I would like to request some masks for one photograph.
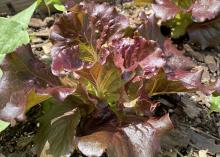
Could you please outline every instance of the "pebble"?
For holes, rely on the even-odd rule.
[[[201,119],[200,118],[196,118],[195,121],[198,125],[199,124],[201,123]]]
[[[202,81],[203,82],[209,82],[210,80],[210,75],[207,67],[201,67],[203,68]]]
[[[49,54],[51,50],[52,46],[52,43],[50,42],[46,43],[42,46],[42,48],[44,52],[44,53]]]
[[[38,129],[40,127],[40,123],[37,123],[36,127],[37,125]]]
[[[174,113],[174,110],[173,109],[169,109],[168,112],[170,113]]]
[[[210,81],[213,83],[216,82],[216,78],[215,77],[211,77]],[[216,76],[216,74],[213,75]]]
[[[217,125],[220,129],[220,121],[216,123],[216,127]]]
[[[199,52],[192,49],[190,45],[186,44],[183,45],[185,46],[183,46],[186,51],[187,52],[194,58],[199,61],[202,62],[204,62],[204,56]]]
[[[216,70],[217,72],[217,64],[214,57],[210,55],[206,55],[208,56],[205,56],[204,60],[208,67],[210,71],[214,73]]]

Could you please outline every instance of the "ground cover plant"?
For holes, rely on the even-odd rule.
[[[206,25],[205,20],[217,20],[218,13],[208,9],[195,12],[195,8],[203,2],[196,1],[189,5],[170,1],[157,1],[152,7],[155,14],[148,16],[143,13],[141,16],[142,22],[138,27],[131,27],[128,18],[118,13],[114,7],[106,3],[68,1],[65,12],[59,17],[51,28],[50,39],[53,45],[51,52],[51,65],[45,64],[33,55],[26,29],[31,16],[40,2],[36,3],[21,13],[10,18],[0,18],[0,23],[8,23],[11,27],[0,26],[0,31],[5,32],[9,29],[14,30],[13,36],[7,33],[0,39],[1,53],[4,57],[1,64],[2,76],[0,82],[0,119],[15,125],[17,121],[25,120],[25,113],[35,105],[43,104],[45,114],[39,119],[40,127],[35,138],[38,156],[45,156],[49,154],[56,157],[68,155],[76,149],[88,156],[100,156],[105,153],[110,157],[139,157],[154,156],[159,149],[159,137],[173,127],[168,114],[165,114],[161,117],[155,117],[154,112],[160,104],[153,99],[157,95],[201,91],[207,95],[214,94],[217,98],[220,91],[220,81],[204,85],[201,81],[202,71],[197,71],[192,61],[176,48],[171,39],[163,36],[160,32],[156,17],[158,17],[175,31],[177,20],[183,8],[187,8],[187,12],[182,13],[184,17],[190,15],[190,19],[198,18],[202,25]],[[159,13],[157,7],[169,7],[168,13]],[[25,41],[13,37],[21,33]],[[207,5],[211,7],[215,1],[208,1]],[[217,101],[213,97],[213,103],[217,105]],[[195,28],[197,24],[190,26]],[[209,44],[204,46],[212,46]]]

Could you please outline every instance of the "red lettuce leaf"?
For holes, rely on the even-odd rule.
[[[152,8],[156,16],[163,22],[162,24],[167,26],[171,28],[171,34],[173,38],[177,38],[183,35],[188,32],[191,41],[200,44],[203,49],[204,49],[210,46],[215,46],[219,44],[219,24],[220,6],[220,2],[217,0],[213,0],[201,1],[197,0],[193,1],[189,0],[185,1],[173,0],[175,1],[167,0],[157,0],[156,4],[152,4]]]
[[[60,18],[54,25],[52,29],[50,37],[54,45],[51,53],[53,61],[52,66],[52,72],[56,75],[65,75],[70,73],[81,69],[85,67],[89,68],[96,63],[104,63],[109,52],[102,48],[105,43],[115,38],[123,37],[123,30],[128,27],[128,20],[123,16],[118,14],[115,8],[110,6],[106,4],[101,4],[87,3],[83,5],[76,7],[74,11],[66,14],[63,14]]]
[[[15,52],[7,55],[1,64],[1,68],[3,72],[3,75],[0,81],[0,98],[1,96],[0,105],[0,119],[8,121],[12,121],[16,119],[20,120],[24,119],[24,114],[26,110],[35,105],[47,99],[51,96],[54,96],[63,100],[69,95],[73,93],[76,90],[73,88],[63,88],[58,78],[52,75],[49,68],[43,63],[34,57],[33,53],[32,53],[30,45],[26,45],[28,46],[23,46],[18,48]]]
[[[74,98],[71,102],[67,100],[64,102],[60,102],[53,99],[46,101],[44,105],[46,105],[50,109],[39,119],[40,125],[40,127],[35,137],[35,141],[38,154],[42,154],[42,150],[44,150],[44,153],[52,155],[54,157],[59,157],[65,155],[66,155],[74,150],[74,142],[76,131],[76,129],[80,121],[81,116],[80,113],[78,106],[83,103],[78,99]]]
[[[186,34],[186,31],[188,27],[192,22],[192,18],[191,13],[188,13],[186,9],[190,6],[191,2],[191,0],[186,0],[182,1],[178,0],[169,0],[163,1],[159,1],[158,4],[152,4],[152,10],[153,10],[155,14],[159,19],[160,24],[170,28],[172,38],[178,38]],[[169,31],[166,32],[169,33]]]
[[[136,123],[130,124],[126,126],[121,127],[113,126],[106,127],[96,132],[90,134],[86,136],[79,137],[77,145],[79,149],[84,155],[89,156],[101,156],[105,151],[108,156],[120,156],[127,157],[131,156],[140,157],[145,157],[147,153],[148,157],[154,157],[155,153],[159,148],[158,141],[158,137],[166,131],[172,128],[172,125],[168,115],[166,115],[159,119],[152,119]]]
[[[192,4],[189,10],[192,12],[192,17],[194,22],[203,22],[207,20],[211,20],[215,18],[219,15],[220,11],[220,1],[218,0],[204,0],[206,1],[202,0],[200,1],[196,0],[194,4]]]
[[[203,72],[204,71],[198,71],[192,70],[195,66],[189,57],[184,56],[184,52],[179,50],[173,45],[171,40],[170,39],[166,39],[164,43],[164,57],[166,62],[165,66],[164,66],[156,72],[154,76],[147,80],[144,84],[144,88],[149,97],[150,96],[161,94],[171,93],[186,92],[201,91],[205,93],[206,94],[210,94],[213,92],[213,88],[206,86],[202,84],[201,79]]]
[[[161,2],[160,0],[158,4],[152,4],[152,9],[154,12],[156,16],[157,17],[161,19],[163,21],[167,21],[175,17],[181,10],[182,9],[170,0],[162,0]]]
[[[150,96],[165,94],[169,94],[183,92],[190,92],[201,91],[207,94],[210,94],[212,91],[208,88],[203,85],[202,85],[201,81],[202,71],[194,72],[179,71],[175,73],[167,74],[162,69],[158,71],[157,75],[153,76],[151,79],[147,80],[144,86],[144,88],[149,97]]]
[[[133,72],[138,71],[139,75],[146,77],[146,78],[151,76],[157,69],[164,66],[165,62],[163,58],[162,57],[163,53],[161,49],[159,47],[157,43],[151,40],[145,40],[144,38],[138,37],[134,37],[133,39],[131,38],[124,38],[116,40],[113,40],[111,44],[110,51],[113,55],[114,64],[119,68],[121,69],[122,73],[129,72]]]
[[[194,66],[192,62],[189,58],[184,56],[182,51],[177,50],[170,40],[158,39],[162,46],[162,50],[156,41],[148,40],[153,38],[149,31],[145,32],[140,29],[138,30],[140,35],[147,36],[147,40],[141,37],[133,37],[127,38],[123,37],[122,32],[127,27],[128,23],[124,21],[124,17],[119,15],[114,9],[105,4],[103,5],[96,5],[93,3],[89,3],[88,5],[84,4],[83,6],[78,5],[74,9],[79,11],[63,15],[60,19],[54,26],[51,34],[51,38],[54,44],[55,53],[52,52],[53,59],[53,63],[58,63],[57,66],[53,65],[52,69],[55,75],[74,73],[73,79],[78,80],[81,84],[85,84],[85,87],[89,94],[94,96],[102,100],[106,100],[110,104],[115,102],[128,103],[140,97],[137,95],[130,97],[127,92],[141,93],[140,90],[144,82],[151,78],[161,74],[159,69],[164,69],[164,80],[161,81],[161,84],[171,83],[171,87],[167,91],[168,93],[183,92],[191,91],[193,89],[204,90],[201,81],[197,84],[192,84],[190,77],[192,73],[190,72]],[[154,26],[157,33],[160,29],[156,27],[156,22],[154,16],[151,16],[150,19],[144,18],[146,25],[141,26],[148,27]],[[127,87],[132,86],[136,81],[139,87],[133,91],[134,90],[127,91]],[[159,88],[156,93],[166,93],[166,90]],[[123,20],[122,25],[117,23],[121,17]],[[183,81],[177,76],[186,76]],[[164,2],[157,5],[163,5],[172,2]],[[120,84],[114,84],[115,80],[119,80]],[[128,99],[120,98],[127,94]],[[118,74],[111,77],[106,77],[111,74]],[[116,17],[110,25],[111,18]],[[121,75],[117,69],[118,67],[121,71]],[[80,29],[78,30],[75,28],[77,25]],[[61,62],[55,62],[60,58]],[[110,26],[112,29],[112,33],[110,33]],[[173,87],[173,80],[175,85]],[[105,58],[109,55],[108,59]],[[112,71],[111,69],[116,69]],[[150,95],[155,95],[151,93]]]
[[[163,49],[164,47],[164,52],[166,60],[166,71],[184,70],[188,71],[192,69],[196,65],[192,62],[191,58],[184,56],[184,52],[177,49],[170,39],[166,39],[164,42]]]
[[[138,98],[142,92],[142,86],[147,95],[150,96],[169,93],[188,92],[199,90],[207,94],[213,93],[213,89],[207,86],[203,85],[201,81],[202,71],[192,71],[195,66],[189,57],[184,56],[183,51],[178,50],[172,43],[171,39],[166,39],[162,51],[155,42],[138,37],[132,38],[123,38],[119,40],[113,40],[110,46],[110,51],[113,56],[115,66],[121,69],[124,81],[128,81],[125,86],[125,93],[122,93],[123,97],[122,100],[129,104],[135,100],[138,102]],[[131,93],[136,93],[134,95]]]
[[[189,27],[187,32],[188,32],[190,39],[192,42],[199,43],[203,49],[208,48],[206,47],[216,46],[220,44],[220,17],[217,17],[216,19],[209,21],[201,23],[197,23],[192,25]]]
[[[157,24],[157,20],[154,14],[153,14],[148,17],[143,13],[142,14],[141,18],[143,22],[142,23],[138,28],[137,30],[139,34],[145,38],[145,39],[149,40],[153,40],[159,43],[162,48],[163,46],[163,45],[165,38],[162,34],[160,30],[160,28]]]

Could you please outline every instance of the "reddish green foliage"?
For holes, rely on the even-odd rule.
[[[156,15],[156,16],[161,18],[161,20],[166,21],[171,19],[175,17],[177,13],[179,13],[181,11],[180,7],[179,7],[172,2],[172,1],[167,0],[165,1],[159,1],[159,3],[157,4],[152,4],[152,8]]]
[[[170,26],[172,31],[172,36],[175,38],[179,37],[187,32],[188,32],[191,41],[195,42],[200,44],[203,49],[210,46],[215,46],[220,44],[219,40],[219,36],[220,32],[218,28],[219,28],[220,3],[218,0],[212,0],[202,1],[196,0],[192,1],[190,0],[186,0],[185,3],[178,0],[163,0],[161,1],[156,1],[156,4],[152,4],[152,8],[156,16],[161,19],[164,24]]]
[[[39,134],[35,137],[37,144],[38,142],[37,146],[38,154],[40,155],[47,142],[49,143],[49,151],[48,149],[49,154],[53,154],[56,156],[61,156],[73,150],[74,141],[76,130],[76,128],[80,121],[80,116],[81,118],[80,112],[78,108],[82,103],[81,101],[75,98],[74,101],[69,102],[71,101],[66,100],[65,102],[60,102],[52,99],[52,100],[45,102],[45,105],[47,105],[50,111],[40,118],[40,125],[41,123],[39,130],[40,134]]]
[[[10,121],[14,121],[14,119],[20,120],[24,119],[24,114],[27,108],[28,109],[34,105],[43,101],[51,96],[54,96],[62,100],[63,100],[69,95],[73,93],[76,90],[73,88],[62,87],[61,83],[57,77],[53,76],[48,67],[43,63],[36,59],[32,53],[30,45],[26,45],[28,46],[23,46],[19,48],[13,53],[7,55],[3,61],[1,65],[1,69],[3,70],[3,75],[0,81],[0,93],[1,97],[0,104],[0,118],[4,120]]]
[[[52,51],[52,59],[53,57],[52,70],[55,75],[67,74],[70,72],[79,70],[82,68],[92,66],[96,62],[104,63],[108,54],[106,50],[102,48],[103,44],[115,38],[119,38],[123,36],[123,30],[128,27],[128,20],[123,16],[118,14],[114,8],[107,5],[96,5],[93,3],[88,4],[90,5],[79,6],[72,12],[63,15],[54,25],[52,29],[51,38],[54,44]],[[86,9],[86,12],[82,11]]]
[[[148,17],[144,14],[146,13],[141,13],[142,24],[138,27],[137,32],[142,35],[145,39],[152,40],[153,40],[159,43],[162,48],[163,46],[163,45],[165,38],[161,33],[160,27],[157,24],[157,20],[154,14],[153,14]]]
[[[108,156],[112,157],[114,156],[121,157],[121,156],[125,157],[134,156],[141,157],[145,157],[147,153],[149,157],[156,155],[154,154],[159,148],[157,136],[162,134],[166,131],[172,128],[172,125],[168,115],[166,115],[160,119],[151,119],[147,121],[137,122],[134,124],[130,124],[126,126],[122,127],[111,126],[111,125],[103,129],[88,135],[79,138],[77,145],[79,149],[84,155],[89,156],[100,156],[106,151]],[[133,122],[137,119],[133,119],[132,123]]]
[[[209,0],[205,1],[195,1],[195,3],[190,6],[190,10],[192,11],[192,15],[193,21],[198,22],[203,22],[205,21],[214,19],[219,15],[220,11],[220,1],[216,0]]]
[[[28,109],[35,105],[48,99],[44,104],[49,108],[40,120],[40,128],[36,138],[38,154],[47,153],[57,157],[68,154],[78,147],[81,152],[88,156],[101,156],[105,151],[109,156],[124,157],[134,156],[136,157],[153,156],[159,147],[157,138],[165,131],[172,127],[168,114],[161,118],[152,118],[158,103],[151,100],[154,95],[184,92],[202,91],[207,94],[214,92],[219,92],[219,82],[213,87],[204,86],[201,82],[202,71],[193,71],[194,66],[191,60],[173,45],[171,39],[166,39],[161,35],[154,16],[147,17],[143,15],[143,24],[137,29],[130,29],[128,19],[118,13],[116,9],[107,4],[83,3],[77,4],[73,3],[68,12],[61,15],[52,28],[50,37],[53,44],[51,52],[52,62],[51,73],[47,66],[34,57],[29,46],[24,46],[18,49],[13,53],[7,55],[1,66],[4,73],[0,83],[0,106],[0,118],[8,121],[21,120]],[[178,7],[168,1],[158,1],[157,7],[168,7],[168,15],[162,18],[167,20],[175,16]],[[155,38],[153,33],[157,34]]]
[[[200,44],[203,49],[210,46],[214,46],[219,45],[220,37],[220,19],[218,16],[216,19],[209,21],[201,23],[195,24],[189,27],[188,32],[189,36],[191,40],[191,41],[200,43]]]
[[[147,40],[143,38],[137,37],[132,38],[124,38],[116,40],[113,40],[111,44],[110,51],[113,55],[114,64],[119,68],[121,69],[122,73],[127,72],[133,72],[138,70],[138,75],[148,75],[152,76],[152,74],[156,72],[159,68],[163,67],[165,63],[165,61],[162,56],[163,54],[162,50],[159,48],[157,43],[153,41]]]

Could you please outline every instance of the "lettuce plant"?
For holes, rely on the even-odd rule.
[[[3,75],[0,81],[0,119],[14,124],[18,121],[25,120],[25,113],[34,106],[40,103],[47,107],[44,111],[44,115],[39,119],[40,125],[35,141],[38,155],[42,156],[49,154],[55,157],[65,156],[76,150],[87,156],[101,156],[105,153],[110,157],[140,157],[153,156],[159,149],[159,137],[173,127],[168,114],[161,117],[155,117],[154,111],[160,103],[152,100],[153,96],[172,93],[202,91],[206,94],[216,93],[220,91],[218,84],[208,86],[201,83],[202,71],[195,71],[193,62],[172,44],[172,40],[161,37],[154,22],[155,16],[146,17],[145,24],[138,28],[130,28],[128,18],[119,14],[115,8],[107,4],[96,4],[91,2],[68,5],[68,12],[61,15],[56,21],[51,29],[50,39],[53,45],[51,51],[52,65],[46,65],[33,55],[30,45],[24,45],[16,49],[13,53],[7,54],[1,65]],[[155,37],[152,33],[159,34]]]
[[[187,0],[183,1],[179,0],[155,0],[155,4],[152,4],[152,8],[156,16],[161,20],[163,24],[169,26],[171,29],[171,34],[173,38],[177,38],[183,35],[187,32],[191,40],[192,41],[200,44],[203,49],[210,46],[215,46],[219,44],[220,24],[219,25],[220,6],[220,2],[217,0]]]

